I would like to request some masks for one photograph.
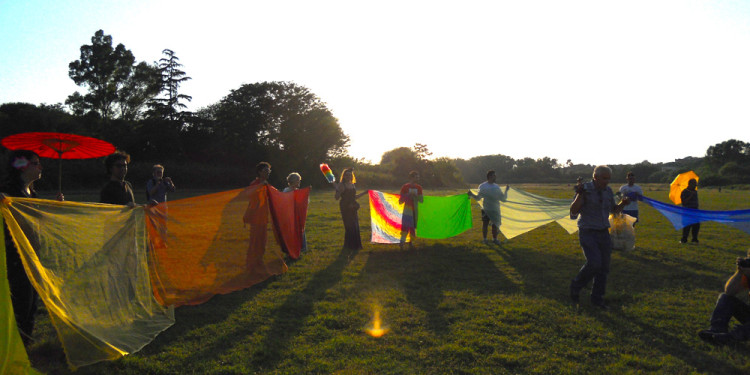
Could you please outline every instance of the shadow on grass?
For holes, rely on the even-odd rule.
[[[468,250],[462,246],[452,246],[444,244],[435,244],[428,247],[421,247],[414,250],[372,252],[361,274],[361,283],[368,285],[376,285],[384,280],[390,280],[399,284],[409,302],[425,312],[427,316],[427,328],[437,335],[449,334],[445,327],[450,324],[443,315],[439,306],[442,302],[446,291],[470,291],[478,295],[496,293],[500,291],[511,293],[518,291],[518,286],[496,267],[493,261],[484,254]]]
[[[208,301],[199,305],[191,306],[182,306],[175,309],[175,324],[171,327],[156,337],[157,338],[140,352],[145,355],[157,354],[194,330],[226,320],[232,314],[242,305],[253,299],[270,284],[280,276],[272,276],[266,280],[247,289],[214,296]]]
[[[630,341],[630,346],[642,346],[647,345],[660,352],[679,358],[692,366],[698,371],[717,374],[745,374],[748,372],[716,358],[706,351],[696,350],[695,346],[686,344],[680,337],[674,336],[664,329],[644,322],[635,317],[622,314],[621,319],[614,319],[608,314],[600,314],[597,319],[613,329],[629,332],[643,332],[636,340],[622,335],[619,340]],[[737,356],[743,358],[750,356],[750,348],[743,344],[738,344],[734,346],[729,346],[728,349],[736,351]],[[696,334],[695,339],[699,340]]]
[[[341,280],[343,271],[352,258],[357,254],[357,250],[342,249],[338,256],[330,265],[314,274],[308,281],[305,288],[288,296],[284,302],[268,314],[274,319],[267,330],[262,331],[263,338],[248,356],[251,365],[261,370],[274,368],[280,359],[284,358],[284,354],[288,349],[288,344],[291,339],[297,336],[306,319],[312,314],[315,302],[325,297],[326,291],[334,286]],[[255,327],[244,326],[240,329],[235,329],[221,337],[212,340],[211,344],[202,346],[200,350],[190,355],[186,361],[188,363],[198,363],[217,359],[224,352],[232,348],[227,343],[244,341],[251,334],[257,334]],[[216,322],[222,319],[211,319]]]
[[[670,265],[633,253],[619,253],[619,257],[613,253],[613,260],[608,282],[608,291],[614,288],[625,289],[627,294],[608,299],[613,309],[608,313],[592,310],[591,315],[603,323],[613,332],[622,332],[616,336],[624,342],[631,341],[630,345],[636,347],[651,344],[652,349],[678,358],[700,370],[718,373],[742,373],[739,369],[719,359],[704,351],[696,351],[696,345],[670,333],[669,329],[653,326],[645,322],[639,322],[637,317],[629,316],[617,307],[625,303],[638,303],[631,295],[662,289],[669,289],[682,286],[688,288],[700,288],[717,283],[717,278],[706,274],[718,271],[691,259],[677,259]],[[568,288],[570,282],[585,261],[581,253],[575,257],[550,257],[548,252],[523,247],[511,248],[502,247],[495,250],[521,275],[528,295],[536,294],[549,299],[561,301],[565,304],[569,303]],[[736,350],[744,356],[750,355],[750,349],[743,345],[739,345]],[[645,332],[633,339],[627,336],[628,332]],[[628,284],[626,289],[617,284],[626,280]],[[691,327],[694,322],[686,322],[685,327]],[[582,305],[587,304],[582,293]]]

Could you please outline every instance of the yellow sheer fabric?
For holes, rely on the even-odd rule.
[[[161,306],[154,297],[150,280],[147,259],[144,212],[142,208],[131,209],[122,206],[65,202],[23,198],[5,198],[0,208],[19,251],[28,276],[46,306],[64,349],[71,368],[120,357],[137,351],[153,340],[156,335],[174,324],[173,310]]]
[[[577,231],[577,221],[570,219],[569,214],[569,208],[572,200],[547,198],[510,187],[508,191],[506,202],[500,202],[502,216],[500,230],[505,237],[509,239],[551,222],[556,222],[571,234]],[[479,190],[471,190],[475,195]],[[481,207],[483,203],[481,199],[478,202]]]
[[[31,366],[20,335],[17,326],[11,301],[8,277],[6,267],[6,257],[4,235],[2,228],[4,221],[0,215],[0,374],[38,374]]]
[[[270,277],[288,271],[282,253],[276,241],[268,241],[269,235],[273,235],[269,220],[268,188],[264,185],[256,185],[251,187],[168,202],[168,211],[165,203],[147,210],[148,228],[152,246],[151,256],[152,276],[156,298],[165,305],[191,305],[203,303],[216,294],[222,294],[249,287]]]

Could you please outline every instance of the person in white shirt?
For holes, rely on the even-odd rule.
[[[483,232],[483,242],[487,244],[487,238],[489,222],[492,222],[492,229],[493,243],[500,244],[500,242],[497,238],[499,233],[499,227],[501,224],[500,201],[506,201],[509,187],[507,184],[504,191],[496,183],[496,174],[494,170],[487,171],[487,181],[480,184],[476,195],[469,191],[468,195],[476,200],[483,199],[482,219],[483,223],[482,234]]]
[[[629,171],[626,176],[628,183],[623,185],[619,188],[619,193],[623,196],[629,196],[631,193],[637,196],[643,196],[643,191],[641,187],[635,183],[635,177],[633,172]],[[625,206],[622,213],[629,215],[637,219],[634,225],[638,222],[639,215],[638,206],[638,201],[637,197],[631,197],[630,203]]]

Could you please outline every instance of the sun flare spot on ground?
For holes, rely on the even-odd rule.
[[[367,328],[365,331],[373,337],[377,338],[381,337],[391,330],[387,327],[383,326],[380,316],[380,309],[376,308],[373,315],[372,326]]]

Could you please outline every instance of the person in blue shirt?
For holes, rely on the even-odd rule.
[[[578,217],[579,240],[586,262],[572,281],[570,285],[570,296],[573,302],[578,304],[581,289],[593,280],[591,299],[592,304],[603,309],[608,309],[604,299],[611,258],[612,244],[609,232],[609,214],[620,212],[631,200],[625,196],[620,203],[616,205],[614,193],[608,185],[611,179],[612,171],[608,166],[600,165],[595,168],[593,174],[593,180],[585,183],[581,182],[577,185],[575,198],[570,207],[571,218]]]
[[[175,192],[175,186],[170,177],[164,177],[164,166],[157,164],[152,167],[152,177],[147,181],[146,188],[147,202],[155,204],[163,203],[167,201],[167,192]]]

